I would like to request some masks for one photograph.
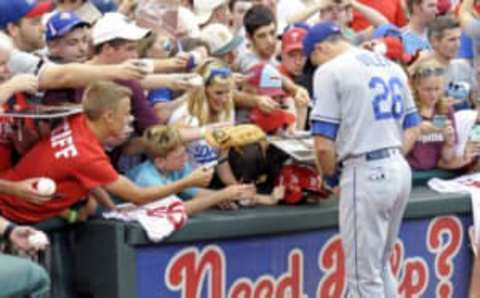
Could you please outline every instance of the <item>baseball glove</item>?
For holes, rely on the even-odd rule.
[[[252,124],[244,124],[235,126],[221,128],[210,131],[207,132],[205,137],[207,141],[211,146],[222,150],[224,149],[228,149],[232,147],[241,147],[250,144],[258,142],[265,139],[266,137],[265,133],[257,126]]]

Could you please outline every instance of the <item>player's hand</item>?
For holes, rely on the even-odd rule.
[[[18,226],[16,227],[15,227],[10,235],[10,239],[9,239],[14,246],[23,251],[33,251],[42,250],[46,248],[45,246],[37,247],[39,246],[34,246],[30,243],[29,238],[29,237],[37,232],[36,230],[30,227],[26,226]]]
[[[272,99],[271,97],[267,96],[258,96],[256,102],[257,100],[257,106],[262,112],[266,113],[270,113],[274,110],[280,108],[280,107],[279,103]]]
[[[53,198],[50,196],[42,196],[34,186],[38,183],[41,178],[32,178],[12,183],[13,187],[12,191],[12,195],[16,197],[24,199],[32,203],[39,205],[43,204]]]
[[[83,207],[79,209],[78,214],[78,221],[83,222],[87,220],[91,215],[95,214],[98,204],[94,196],[90,195],[89,196],[87,202]]]
[[[213,167],[209,169],[203,166],[201,166],[195,170],[186,178],[188,187],[207,187],[209,184],[213,176],[214,171]]]
[[[12,93],[19,92],[25,92],[33,94],[34,93],[38,91],[38,78],[35,76],[31,74],[20,74],[14,76],[7,82],[8,86],[12,89]]]
[[[305,107],[309,105],[311,100],[308,92],[305,88],[298,86],[295,93],[294,97],[295,103],[296,106],[302,108],[300,107]]]
[[[445,141],[446,144],[453,145],[455,142],[455,131],[452,124],[451,120],[447,120],[445,124],[445,126],[442,131]]]
[[[145,69],[139,65],[138,64],[138,60],[129,60],[117,65],[112,65],[113,69],[112,70],[115,77],[115,79],[126,80],[140,80],[144,78],[146,74]]]

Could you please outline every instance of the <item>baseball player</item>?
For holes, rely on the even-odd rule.
[[[337,164],[341,164],[339,216],[339,226],[346,258],[346,269],[349,297],[375,298],[380,297],[397,297],[395,279],[387,263],[400,226],[401,221],[411,190],[411,171],[401,152],[412,145],[412,139],[418,132],[417,126],[420,121],[407,82],[407,78],[404,72],[399,66],[380,55],[352,46],[341,35],[340,30],[333,22],[322,22],[311,28],[304,40],[304,51],[314,65],[319,65],[314,75],[314,87],[315,105],[311,117],[317,163],[321,175],[330,175],[335,171]],[[408,142],[403,141],[408,137]]]

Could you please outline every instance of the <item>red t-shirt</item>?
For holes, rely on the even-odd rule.
[[[402,5],[401,0],[387,0],[389,1],[381,0],[359,0],[360,2],[373,8],[380,12],[387,18],[389,22],[400,28],[405,26],[407,24],[407,20],[405,12]],[[359,31],[363,30],[367,28],[372,25],[359,13],[354,10],[354,18],[352,22],[352,27],[355,31]]]
[[[37,205],[16,197],[5,195],[0,195],[0,214],[15,222],[22,223],[35,223],[56,216],[62,211],[85,198],[89,191],[96,187],[112,183],[118,178],[118,174],[112,166],[101,145],[94,134],[87,126],[85,117],[81,115],[76,115],[67,119],[53,130],[50,136],[39,141],[18,163],[14,168],[0,175],[2,179],[17,181],[34,177],[49,177],[57,183],[57,196],[43,205]]]

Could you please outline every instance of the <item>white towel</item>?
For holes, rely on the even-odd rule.
[[[475,242],[480,245],[480,173],[474,173],[476,174],[466,175],[450,180],[445,180],[437,178],[433,178],[428,181],[427,185],[433,190],[443,193],[462,192],[466,192],[470,193],[471,197],[473,218],[475,233]]]
[[[188,218],[183,201],[176,196],[169,196],[169,197],[147,204],[141,206],[137,206],[130,203],[119,205],[117,209],[125,211],[112,211],[104,213],[103,216],[108,219],[115,219],[128,222],[135,221],[139,222],[145,230],[149,239],[154,242],[158,242],[169,236],[175,231],[183,227],[187,221]]]
[[[455,150],[457,156],[463,156],[466,144],[469,138],[470,133],[473,127],[476,123],[477,117],[477,112],[474,110],[462,110],[454,113],[454,117],[455,121],[455,125],[457,137],[457,142]]]

